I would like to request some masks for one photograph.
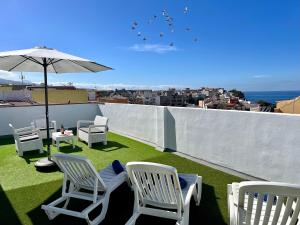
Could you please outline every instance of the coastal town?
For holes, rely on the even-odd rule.
[[[291,100],[279,101],[274,104],[261,100],[262,101],[252,102],[247,100],[243,92],[235,89],[227,90],[220,88],[202,87],[198,89],[187,88],[183,89],[170,88],[166,90],[153,90],[149,89],[139,90],[130,90],[124,89],[106,90],[79,88],[75,87],[71,82],[67,84],[59,86],[49,86],[49,103],[54,104],[94,103],[111,103],[134,104],[165,106],[188,107],[211,109],[238,110],[246,111],[267,112],[300,113],[300,97]],[[43,84],[38,85],[34,84],[18,84],[0,84],[0,107],[31,105],[35,105],[44,104],[44,88]]]

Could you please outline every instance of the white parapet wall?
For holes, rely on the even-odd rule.
[[[234,111],[171,107],[162,107],[138,105],[117,104],[98,105],[101,113],[109,118],[109,125],[112,130],[150,143],[160,148],[171,149],[191,156],[209,162],[243,173],[266,180],[300,183],[300,116],[296,115]]]
[[[65,128],[73,128],[77,126],[77,120],[94,120],[95,116],[100,113],[99,108],[97,104],[70,104],[66,105],[49,105],[49,116],[50,120],[54,120],[57,122],[57,126],[59,129],[62,123]],[[25,106],[23,107],[6,107],[0,108],[0,136],[3,136],[12,134],[12,130],[8,125],[10,122],[15,128],[19,128],[29,126],[34,119],[39,118],[45,117],[45,106]]]
[[[164,148],[164,107],[160,107],[143,105],[119,104],[109,103],[104,104],[99,106],[101,114],[102,115],[109,118],[109,129],[115,132],[129,136],[159,147]]]

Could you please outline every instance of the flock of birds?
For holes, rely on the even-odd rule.
[[[166,9],[165,9],[161,11],[161,14],[155,15],[154,15],[147,21],[148,25],[155,23],[158,20],[163,20],[167,26],[170,33],[174,33],[175,32],[174,23],[174,18],[170,15]],[[139,22],[135,21],[134,21],[131,26],[131,30],[135,32],[136,32],[138,38],[143,41],[146,42],[149,38],[142,32],[140,27],[141,27]],[[185,6],[183,10],[183,12],[185,15],[189,14],[189,7],[187,6]],[[165,33],[167,32],[161,31],[158,36],[161,38],[163,38],[167,35],[169,34]],[[191,33],[192,30],[191,27],[186,26],[184,29],[185,32]],[[197,43],[199,39],[197,38],[199,37],[194,37],[193,40],[194,43]],[[174,42],[170,42],[169,45],[170,47],[174,46]]]

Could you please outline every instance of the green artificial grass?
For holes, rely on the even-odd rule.
[[[145,161],[154,162],[171,165],[177,168],[178,172],[187,173],[196,173],[203,177],[203,186],[202,197],[200,207],[191,206],[191,219],[190,224],[205,224],[209,225],[228,224],[227,205],[227,184],[241,181],[240,178],[233,176],[197,163],[168,152],[159,152],[152,147],[143,143],[115,134],[109,132],[108,143],[107,147],[100,144],[95,145],[90,150],[85,143],[80,142],[76,143],[77,147],[73,150],[71,146],[67,144],[62,145],[60,152],[71,154],[82,155],[89,158],[98,170],[106,166],[116,159],[120,160],[124,164],[130,161]],[[12,139],[0,139],[0,224],[34,225],[53,224],[71,224],[72,218],[66,217],[58,218],[50,222],[43,211],[39,208],[43,203],[48,203],[59,196],[62,183],[62,173],[58,172],[41,173],[35,170],[34,162],[47,155],[41,155],[36,152],[29,152],[24,154],[24,157],[18,157],[15,151],[15,147]],[[112,224],[110,225],[125,224],[132,212],[133,196],[129,188],[125,186],[114,193],[110,202],[110,206],[106,220],[101,224]],[[143,219],[136,224],[154,224],[148,218]],[[84,221],[73,221],[72,224],[85,224]],[[161,223],[166,224],[164,220],[155,220],[157,224]],[[56,148],[52,147],[52,154],[57,152]]]

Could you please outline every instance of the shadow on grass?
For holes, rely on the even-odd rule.
[[[24,152],[22,157],[26,162],[28,164],[34,163],[40,159],[41,158],[47,157],[47,152],[44,147],[44,149],[43,153],[39,153],[39,150],[30,151],[26,152]],[[78,146],[75,146],[74,150],[72,146],[73,145],[68,145],[64,146],[60,146],[59,151],[59,152],[69,154],[67,153],[81,152],[82,150],[82,148]]]
[[[101,225],[119,225],[126,223],[132,215],[133,211],[134,197],[133,193],[126,183],[124,183],[110,195],[109,206],[105,219],[102,221]],[[203,184],[203,191],[206,196],[203,195],[200,206],[196,206],[195,202],[192,197],[190,208],[190,220],[189,225],[218,225],[227,224],[222,219],[216,206],[216,200],[213,187]],[[78,225],[82,224],[86,224],[85,220],[64,215],[59,215],[53,221],[49,221],[44,211],[42,210],[41,205],[28,213],[33,225],[48,224],[62,225],[69,224],[74,224]],[[136,225],[175,225],[176,221],[162,218],[142,215],[137,219]],[[85,202],[77,200],[70,201],[70,206],[67,208],[74,210],[81,210],[87,206]],[[61,193],[60,189],[46,200],[43,204],[48,204],[60,197]]]
[[[7,145],[14,144],[14,139],[11,135],[11,137],[8,137],[0,138],[0,145]]]
[[[194,199],[191,199],[190,208],[190,220],[189,225],[221,225],[226,224],[223,219],[217,204],[217,199],[215,194],[214,187],[203,183],[202,188],[202,198],[199,206],[196,206]],[[133,193],[126,183],[124,183],[112,193],[110,197],[108,210],[105,219],[99,224],[104,225],[119,225],[126,223],[132,215],[133,211],[134,197]],[[41,225],[39,224],[47,225],[53,224],[57,225],[74,224],[78,225],[82,224],[86,225],[86,220],[64,215],[60,215],[50,222],[45,213],[41,208],[41,204],[48,204],[61,196],[61,189],[58,189],[55,193],[34,209],[27,213],[33,225]],[[175,225],[176,221],[173,220],[156,217],[142,215],[137,219],[136,225]],[[79,200],[71,200],[68,209],[80,211],[87,206],[86,202]]]
[[[115,151],[121,149],[127,148],[129,147],[118,142],[113,141],[109,141],[108,140],[107,145],[105,145],[102,143],[96,143],[92,144],[91,150],[92,149],[106,152]]]
[[[41,158],[43,157],[47,157],[47,151],[46,153],[45,149],[43,153],[39,153],[39,150],[36,150],[32,151],[24,152],[22,158],[27,162],[25,163],[29,164],[33,163],[37,161]]]
[[[60,146],[59,148],[59,152],[64,153],[68,153],[81,152],[82,150],[82,148],[78,146],[77,147],[75,144],[74,149],[73,149],[72,145],[66,145],[64,146]]]
[[[132,213],[133,205],[133,194],[127,184],[123,183],[120,187],[115,190],[110,196],[109,205],[107,213],[105,218],[100,225],[112,225],[125,224],[130,217]],[[40,204],[39,206],[27,213],[33,225],[46,225],[50,224],[61,225],[72,224],[81,225],[85,225],[87,224],[85,220],[69,216],[63,215],[58,215],[53,221],[49,221],[45,213],[41,208]],[[69,204],[68,209],[80,211],[81,210],[88,205],[85,201],[72,199]],[[48,204],[61,196],[61,189],[58,189],[55,193],[42,203],[43,204]]]
[[[1,214],[0,223],[6,224],[17,225],[22,225],[21,221],[19,220],[18,216],[15,211],[9,200],[4,191],[2,188],[1,184],[0,187],[0,203],[1,201],[0,208]]]

